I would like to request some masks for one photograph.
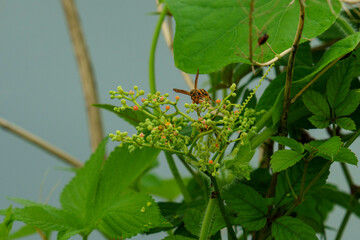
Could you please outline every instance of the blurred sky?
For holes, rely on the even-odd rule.
[[[0,116],[17,125],[37,135],[74,156],[82,161],[88,159],[91,153],[88,135],[85,107],[77,68],[60,0],[0,0]],[[137,85],[148,93],[148,63],[151,40],[158,16],[149,14],[156,9],[155,1],[145,0],[109,0],[105,1],[87,0],[76,1],[96,77],[100,102],[114,104],[114,100],[110,100],[108,92],[121,84],[125,90]],[[59,168],[68,166],[56,158],[0,128],[0,209],[7,208],[12,202],[5,197],[9,196],[24,198],[35,201],[45,201],[50,193],[49,204],[59,206],[58,198],[62,189],[74,174]],[[173,87],[188,89],[181,76],[174,66],[173,58],[161,36],[156,53],[156,67],[157,87],[160,92],[170,92]],[[133,129],[110,112],[102,112],[105,133],[113,132],[118,129]],[[353,215],[342,239],[355,239],[360,233],[359,220]],[[330,181],[339,184],[347,192],[347,187],[338,165],[332,167]],[[339,208],[332,216],[327,224],[332,227],[337,227],[345,212]],[[167,177],[171,176],[165,160],[161,157],[161,166],[155,171]],[[165,234],[150,236],[137,236],[132,239],[161,239]],[[355,180],[360,178],[358,168],[350,167]],[[100,239],[99,235],[94,233],[88,239]],[[24,239],[31,240],[40,238],[36,235]],[[329,231],[329,239],[334,239],[334,233]],[[108,151],[116,145],[109,143]],[[352,149],[359,148],[359,140]],[[15,229],[22,224],[15,224]],[[81,239],[75,236],[70,239]],[[207,78],[203,75],[199,80]]]

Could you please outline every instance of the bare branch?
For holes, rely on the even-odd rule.
[[[97,103],[98,103],[98,95],[97,95],[95,79],[93,72],[92,66],[86,44],[81,27],[79,18],[78,14],[74,0],[62,0],[63,9],[66,17],[67,22],[70,35],[72,40],[74,52],[76,56],[79,71],[85,99],[88,118],[90,140],[91,142],[91,147],[93,151],[97,148],[98,144],[102,141],[103,137],[102,122],[99,109],[91,105]]]
[[[11,132],[12,133],[17,135],[33,144],[34,144],[53,155],[59,158],[69,164],[75,167],[82,167],[83,165],[84,164],[72,156],[60,149],[50,144],[44,140],[37,136],[9,122],[2,118],[0,118],[0,126],[6,130]]]

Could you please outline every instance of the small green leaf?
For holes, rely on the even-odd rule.
[[[357,165],[358,160],[356,156],[350,149],[343,147],[341,147],[340,151],[337,153],[334,159],[334,161],[348,163],[353,165]]]
[[[350,118],[344,117],[336,119],[336,124],[340,127],[346,130],[355,130],[356,128],[355,122]]]
[[[142,193],[132,193],[123,195],[114,202],[112,206],[104,209],[102,220],[99,223],[99,229],[111,238],[129,238],[136,235],[136,234],[145,232],[152,228],[162,226],[172,226],[161,215],[158,206],[150,196]]]
[[[325,127],[329,126],[329,120],[328,118],[324,118],[319,116],[314,115],[307,119],[317,128],[327,128]]]
[[[227,170],[230,170],[234,176],[240,179],[244,177],[249,180],[250,178],[251,167],[249,164],[250,161],[253,157],[255,153],[255,150],[252,150],[249,142],[248,141],[243,145],[238,147],[238,151],[234,153],[229,156],[226,157],[223,161],[223,168]]]
[[[346,116],[351,114],[356,110],[359,105],[360,101],[360,93],[358,89],[354,90],[351,90],[345,98],[345,100],[336,106],[335,111],[335,113],[337,117]]]
[[[303,102],[308,109],[315,115],[323,119],[329,119],[330,117],[330,111],[329,106],[326,100],[319,92],[312,90],[307,90],[302,96],[302,98]]]
[[[49,206],[45,207],[35,206],[26,207],[21,209],[17,209],[14,214],[16,219],[22,221],[27,224],[32,225],[46,231],[64,231],[71,230],[82,229],[81,223],[80,219],[76,216],[67,212]]]
[[[315,234],[315,231],[309,226],[304,223],[300,220],[295,218],[284,216],[279,218],[278,218],[273,222],[272,227],[272,235],[275,239],[276,240],[290,240],[288,239],[295,240],[317,240],[317,238]]]
[[[334,158],[339,152],[341,148],[342,144],[340,137],[336,136],[334,136],[323,143],[317,148],[318,150],[318,154],[316,155],[319,155],[323,157],[332,161],[334,160]]]
[[[287,146],[291,148],[297,152],[299,153],[303,153],[304,151],[304,146],[302,144],[291,138],[284,137],[280,136],[274,136],[270,138],[280,144]]]
[[[249,186],[240,183],[232,184],[232,185],[224,190],[223,195],[225,202],[233,209],[238,213],[238,220],[241,225],[245,228],[251,231],[255,231],[259,230],[264,227],[266,222],[267,206],[266,200],[262,196]]]
[[[132,125],[136,127],[140,122],[144,122],[147,117],[143,112],[139,111],[134,111],[130,109],[126,109],[120,112],[114,111],[114,108],[115,106],[108,104],[93,104],[93,106],[105,109],[114,113]]]
[[[302,159],[305,155],[295,151],[286,149],[284,150],[280,150],[274,153],[271,157],[271,162],[270,160],[271,167],[274,173],[279,172],[288,168],[292,166]]]
[[[0,239],[7,239],[8,236],[12,228],[12,222],[13,224],[12,215],[12,204],[6,211],[5,215],[5,219],[4,220],[0,225]]]

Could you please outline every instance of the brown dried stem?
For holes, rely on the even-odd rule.
[[[98,95],[97,95],[95,79],[89,54],[87,48],[85,40],[83,34],[78,14],[74,0],[62,0],[63,8],[68,26],[69,32],[72,40],[73,48],[76,57],[85,99],[88,118],[90,140],[91,142],[91,147],[93,151],[97,148],[98,144],[102,141],[103,135],[102,122],[99,109],[91,105],[97,103],[98,103]]]
[[[28,141],[34,144],[53,155],[59,158],[69,164],[75,167],[82,167],[83,165],[84,164],[72,156],[60,149],[50,144],[44,140],[37,136],[29,132],[24,129],[9,122],[2,118],[0,118],[0,126],[6,130],[10,131],[11,133],[15,134]]]

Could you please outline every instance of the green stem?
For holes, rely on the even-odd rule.
[[[298,200],[298,198],[295,192],[294,191],[290,181],[287,169],[285,169],[285,173],[288,184],[291,191],[293,195],[295,200]]]
[[[259,134],[254,137],[250,142],[251,146],[251,149],[255,149],[256,148],[260,145],[265,142],[265,140],[269,138],[269,137],[273,135],[278,131],[275,129],[271,128],[267,128]]]
[[[203,188],[204,186],[204,185],[201,178],[200,177],[191,167],[185,160],[184,156],[180,155],[177,155],[180,160],[186,168],[190,173],[195,180],[198,184],[199,186]]]
[[[149,80],[150,92],[153,94],[155,94],[156,90],[155,71],[155,56],[156,48],[161,27],[165,17],[168,10],[166,5],[164,5],[155,29],[152,42],[150,51],[149,66]]]
[[[336,24],[348,35],[354,34],[355,32],[355,31],[349,23],[340,15],[339,16],[336,20]]]
[[[183,182],[178,170],[176,166],[173,158],[171,154],[166,152],[165,153],[165,154],[168,164],[176,182],[178,186],[184,197],[185,202],[191,202],[192,199],[191,196],[187,190],[184,183]]]
[[[299,193],[300,197],[299,195],[300,202],[303,201],[304,194],[304,190],[306,178],[307,170],[308,172],[309,161],[305,161],[305,164],[302,177],[301,183],[300,194]]]
[[[340,163],[341,167],[346,179],[350,189],[351,190],[354,185],[351,175],[348,169],[346,164],[344,163]]]
[[[346,143],[344,146],[346,148],[348,148],[356,139],[360,134],[360,128],[355,132],[354,133],[351,137]]]
[[[216,204],[216,199],[210,198],[208,205],[206,209],[205,215],[203,220],[200,233],[199,240],[207,240],[210,231],[211,225],[212,220]]]
[[[323,167],[320,171],[313,179],[308,185],[306,188],[303,192],[303,196],[305,196],[305,195],[316,182],[325,172],[329,166],[330,166],[332,162],[330,161],[328,161]]]
[[[221,197],[219,188],[215,177],[210,176],[211,180],[211,181],[213,184],[216,196],[220,210],[221,213],[227,227],[229,239],[231,239],[236,240],[237,238],[235,233],[233,229],[228,215],[226,210],[224,206],[224,203]]]
[[[340,240],[347,224],[349,219],[352,212],[352,206],[355,199],[354,195],[352,195],[350,199],[350,201],[346,212],[344,216],[339,229],[336,236],[335,240]]]

